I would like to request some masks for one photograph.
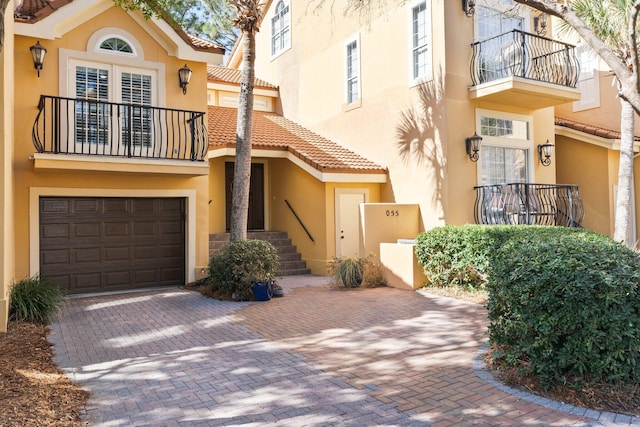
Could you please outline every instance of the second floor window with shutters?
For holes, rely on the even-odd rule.
[[[359,47],[358,40],[356,39],[346,44],[346,100],[347,104],[352,104],[360,99],[360,76],[359,53]]]
[[[271,22],[271,28],[272,32],[271,37],[271,55],[275,56],[281,53],[290,47],[291,43],[290,34],[290,7],[282,0],[277,3]]]
[[[419,80],[430,80],[432,77],[432,30],[430,4],[426,1],[422,1],[414,5],[411,10],[411,45],[412,49],[411,56],[411,62],[412,68],[411,77],[414,83],[419,83]]]

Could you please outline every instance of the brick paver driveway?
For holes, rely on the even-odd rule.
[[[475,374],[472,365],[479,347],[486,339],[486,312],[482,307],[445,298],[386,288],[345,291],[323,286],[327,278],[300,276],[279,280],[287,291],[285,297],[257,303],[231,303],[204,298],[200,294],[179,289],[74,299],[67,302],[50,334],[59,366],[93,394],[85,417],[91,425],[111,426],[238,425],[325,426],[490,425],[523,426],[607,425],[616,415],[578,409],[579,415],[558,411],[504,392]],[[627,426],[634,420],[617,418]]]

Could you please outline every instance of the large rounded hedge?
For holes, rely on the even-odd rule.
[[[605,236],[587,230],[558,227],[465,225],[441,227],[422,234],[417,239],[416,254],[432,284],[441,285],[456,284],[472,288],[486,288],[489,292],[490,341],[499,352],[500,359],[516,366],[527,367],[528,373],[539,376],[544,382],[564,381],[573,376],[620,383],[640,382],[640,256],[635,252]]]

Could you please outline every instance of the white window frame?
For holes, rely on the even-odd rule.
[[[432,0],[421,0],[411,2],[408,9],[408,32],[409,38],[408,42],[409,58],[408,65],[409,63],[409,85],[414,86],[433,79],[433,36],[432,13]],[[417,46],[414,45],[414,21],[413,19],[414,11],[422,5],[425,5],[425,23],[426,41],[424,44]],[[421,47],[426,47],[427,50],[425,70],[423,74],[415,75],[415,58],[414,51]]]
[[[535,172],[534,168],[537,157],[537,153],[534,149],[534,138],[533,117],[528,115],[523,115],[492,110],[480,109],[476,109],[476,133],[483,138],[481,145],[479,154],[480,158],[477,170],[477,185],[484,185],[482,178],[482,168],[483,146],[511,148],[528,150],[527,157],[527,173],[526,182],[535,182]],[[481,117],[489,117],[499,119],[528,122],[528,134],[528,139],[498,137],[481,135]]]
[[[292,31],[291,24],[291,2],[288,0],[278,0],[275,4],[273,11],[269,20],[270,28],[270,39],[269,37],[271,59],[275,59],[291,48]],[[273,42],[275,37],[273,25],[276,18],[281,19],[285,19],[285,26],[282,26],[279,32],[280,37],[282,37],[284,33],[288,31],[288,38],[283,46],[280,49],[276,48],[275,50]],[[283,4],[285,13],[282,14],[277,12],[279,4]]]
[[[516,18],[521,18],[523,23],[522,31],[527,32],[533,32],[531,21],[532,21],[532,10],[513,1],[507,2],[503,1],[496,2],[478,2],[476,7],[483,7],[487,9],[491,9],[504,15],[507,15]],[[480,41],[478,31],[480,26],[478,22],[480,18],[480,14],[476,13],[473,18],[474,20],[474,40]]]
[[[351,106],[355,104],[359,104],[361,102],[362,94],[361,89],[362,85],[361,80],[361,54],[360,35],[358,34],[346,40],[344,46],[345,60],[344,58],[345,81],[345,102],[347,106]],[[355,43],[355,48],[356,56],[354,64],[350,64],[349,47]],[[355,80],[356,93],[357,97],[354,99],[350,99],[350,81]],[[350,65],[354,65],[351,69],[355,69],[355,73],[351,76],[349,75]]]

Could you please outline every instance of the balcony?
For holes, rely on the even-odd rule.
[[[526,183],[512,183],[506,184],[474,187],[476,191],[476,199],[474,213],[476,224],[510,224],[543,225],[573,227],[581,227],[584,216],[583,204],[578,192],[578,186],[571,185],[538,184]]]
[[[123,163],[152,164],[158,166],[176,166],[192,170],[188,174],[201,175],[205,172],[193,172],[193,166],[207,167],[206,162],[208,142],[204,112],[189,111],[132,104],[127,104],[50,96],[43,95],[40,99],[39,108],[32,131],[32,139],[37,153],[34,157],[38,168],[38,160],[44,160],[40,164],[62,159],[98,163]],[[108,166],[106,170],[111,170],[112,166]]]
[[[580,92],[576,89],[579,73],[579,65],[574,46],[547,38],[517,30],[509,32],[471,45],[473,52],[470,66],[472,85],[469,89],[470,98],[507,105],[537,109],[580,100]]]

